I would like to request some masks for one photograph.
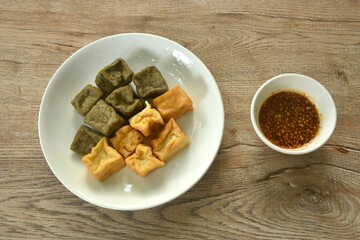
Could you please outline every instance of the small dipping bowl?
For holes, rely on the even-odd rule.
[[[297,155],[309,153],[318,149],[331,137],[336,125],[337,117],[336,106],[331,96],[324,86],[315,80],[307,76],[299,74],[290,73],[279,75],[268,80],[257,90],[252,100],[250,112],[251,120],[254,129],[262,141],[271,148],[279,152],[287,154]],[[298,148],[285,148],[277,146],[267,139],[260,128],[259,121],[259,112],[262,105],[269,96],[282,91],[291,91],[303,93],[315,106],[318,111],[320,119],[320,127],[316,136],[309,142]]]

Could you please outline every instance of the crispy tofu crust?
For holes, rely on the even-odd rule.
[[[193,103],[191,99],[186,93],[180,86],[176,86],[153,100],[153,103],[156,108],[160,113],[166,123],[171,118],[177,119],[178,118],[184,114],[192,110],[193,110]]]
[[[153,146],[153,151],[154,155],[158,157],[162,161],[166,162],[174,155],[189,144],[189,140],[185,134],[180,128],[176,122],[172,117],[165,126],[163,130],[159,133],[158,137],[150,141],[152,148]]]
[[[96,146],[92,149],[90,154],[83,156],[82,161],[85,164],[89,171],[97,180],[102,181],[106,180],[110,176],[124,167],[125,167],[125,163],[124,159],[116,150],[109,146],[107,139],[103,137]]]
[[[143,141],[143,137],[142,134],[130,126],[128,125],[123,126],[123,127],[116,131],[115,136],[112,138],[110,140],[113,146],[122,156],[127,157],[132,154],[135,150],[137,145],[141,143]]]
[[[136,148],[136,149],[135,153],[125,159],[126,165],[133,171],[139,175],[144,177],[157,168],[161,167],[165,165],[165,163],[156,158],[152,153],[151,147],[148,146],[143,144],[139,144]]]
[[[165,125],[160,113],[155,109],[150,107],[152,106],[147,102],[145,102],[147,107],[140,112],[129,119],[130,126],[139,131],[146,137],[147,137],[161,126]]]

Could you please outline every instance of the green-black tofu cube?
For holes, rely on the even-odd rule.
[[[91,152],[91,149],[96,146],[103,136],[99,133],[89,127],[85,125],[81,125],[74,137],[70,149],[75,152],[85,155]]]
[[[71,103],[76,110],[80,115],[85,116],[96,103],[99,99],[101,99],[103,95],[103,93],[100,89],[89,84],[88,84],[77,94],[71,102]]]
[[[136,87],[138,95],[142,98],[147,99],[154,98],[164,93],[169,89],[167,84],[161,73],[156,66],[150,66],[143,69],[139,72],[134,75],[133,77],[133,81]]]
[[[118,58],[109,65],[106,66],[101,70],[98,73],[95,80],[96,85],[104,92],[105,96],[107,96],[113,91],[117,88],[129,84],[132,80],[133,74],[134,74],[132,70],[131,70],[125,60]]]
[[[115,90],[105,99],[108,103],[112,105],[116,110],[122,114],[127,118],[131,117],[142,110],[144,106],[143,102],[137,97],[132,88],[130,85],[126,85]]]
[[[127,123],[126,119],[116,113],[115,109],[109,105],[103,100],[101,98],[96,104],[85,116],[84,121],[84,123],[94,128],[104,135],[108,137],[111,137],[114,133],[117,130],[121,127]]]

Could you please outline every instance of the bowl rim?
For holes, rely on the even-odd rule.
[[[265,81],[257,90],[252,100],[250,110],[250,116],[253,127],[259,138],[268,146],[274,150],[284,154],[295,155],[300,155],[309,153],[314,151],[318,149],[324,145],[329,139],[332,135],[335,129],[337,120],[337,112],[335,103],[330,93],[321,83],[314,79],[306,75],[301,74],[297,73],[284,73],[273,77]],[[322,141],[318,142],[317,144],[313,144],[309,146],[312,141],[300,147],[301,148],[289,149],[280,147],[274,144],[265,137],[261,130],[258,126],[255,114],[259,114],[255,112],[255,106],[258,100],[260,94],[268,85],[281,78],[289,78],[291,77],[297,77],[306,78],[315,84],[320,89],[329,97],[329,101],[328,105],[333,108],[334,114],[334,118],[332,118],[332,123],[330,127]],[[297,91],[301,90],[295,88],[291,90]],[[264,98],[266,99],[273,94],[269,94],[269,95]],[[307,95],[309,95],[305,91],[301,91]],[[278,90],[281,91],[281,89]]]

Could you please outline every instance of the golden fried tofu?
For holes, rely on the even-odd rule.
[[[153,103],[162,116],[164,121],[167,122],[171,118],[177,119],[179,117],[185,113],[191,111],[193,108],[193,104],[191,99],[187,94],[180,86],[176,86],[153,100]]]
[[[163,130],[159,133],[158,137],[152,140],[151,141],[151,146],[153,147],[153,151],[154,155],[158,157],[162,161],[166,162],[174,155],[189,144],[189,140],[185,134],[180,128],[176,122],[172,117],[165,126]]]
[[[127,157],[132,154],[135,150],[137,145],[141,143],[143,141],[143,137],[142,134],[130,126],[128,125],[123,126],[123,127],[116,131],[115,136],[112,138],[110,140],[113,146],[123,157]]]
[[[125,162],[123,157],[113,148],[109,146],[107,139],[104,136],[94,148],[92,148],[91,153],[87,154],[88,155],[83,156],[82,161],[87,167],[90,173],[100,181],[104,181],[110,176],[121,169],[125,166]]]
[[[160,126],[165,125],[160,113],[155,109],[150,107],[152,106],[146,101],[146,108],[144,109],[140,112],[129,119],[130,126],[139,131],[146,137],[148,137],[152,132],[160,127]]]
[[[139,144],[136,148],[136,149],[135,153],[125,159],[126,165],[132,170],[139,175],[144,177],[148,175],[149,173],[157,168],[161,167],[166,164],[165,163],[156,158],[152,153],[152,149],[148,146],[143,144]]]

